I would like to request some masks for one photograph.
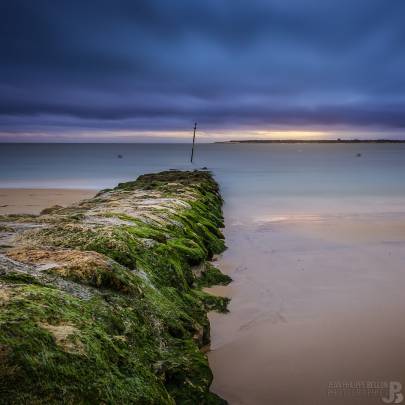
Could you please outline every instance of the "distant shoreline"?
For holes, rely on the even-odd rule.
[[[219,141],[214,143],[226,144],[233,143],[271,143],[284,144],[284,143],[288,144],[305,143],[316,144],[327,143],[331,144],[358,143],[405,143],[405,140],[378,139],[369,139],[365,140],[355,139],[346,140],[342,139],[324,140],[308,140],[290,139],[292,140],[287,139],[283,140],[284,139],[278,140],[257,140],[251,139],[253,140],[241,140]]]

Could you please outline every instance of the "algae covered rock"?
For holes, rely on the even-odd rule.
[[[208,390],[213,377],[205,355],[200,349],[209,343],[209,324],[206,313],[213,308],[225,310],[226,302],[203,292],[201,287],[213,282],[226,283],[230,280],[206,262],[225,248],[221,227],[223,223],[221,208],[222,200],[216,183],[209,172],[170,171],[140,176],[136,181],[120,184],[114,189],[101,191],[96,197],[68,207],[45,210],[38,216],[1,216],[0,224],[0,403],[57,403],[212,404],[226,403]],[[196,273],[195,268],[203,266],[204,271]]]

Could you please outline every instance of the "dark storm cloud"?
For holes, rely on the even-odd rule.
[[[187,128],[192,120],[197,119],[207,128],[235,128],[242,126],[268,127],[272,125],[284,125],[293,127],[321,125],[372,126],[383,128],[405,128],[405,55],[402,48],[405,41],[404,2],[399,0],[305,0],[240,1],[236,0],[175,1],[159,0],[132,1],[89,1],[4,0],[0,6],[0,131],[14,131],[43,130],[54,125],[64,127],[145,130],[177,130]]]

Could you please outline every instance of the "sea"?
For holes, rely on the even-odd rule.
[[[226,197],[250,198],[259,202],[270,198],[285,199],[319,198],[390,197],[405,197],[405,144],[247,144],[229,143],[201,144],[196,146],[194,162],[190,165],[190,144],[10,144],[2,143],[0,147],[0,187],[49,188],[81,188],[98,189],[115,186],[118,182],[131,180],[144,173],[172,169],[195,169],[206,167],[213,172],[219,182]]]

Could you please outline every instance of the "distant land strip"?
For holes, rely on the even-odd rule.
[[[358,139],[350,139],[344,140],[346,139],[318,140],[303,140],[297,139],[263,140],[257,140],[251,139],[253,140],[235,140],[216,142],[214,143],[284,143],[288,144],[305,143],[315,144],[322,143],[327,143],[331,144],[340,143],[405,143],[405,140],[389,139],[368,139],[364,140]]]

